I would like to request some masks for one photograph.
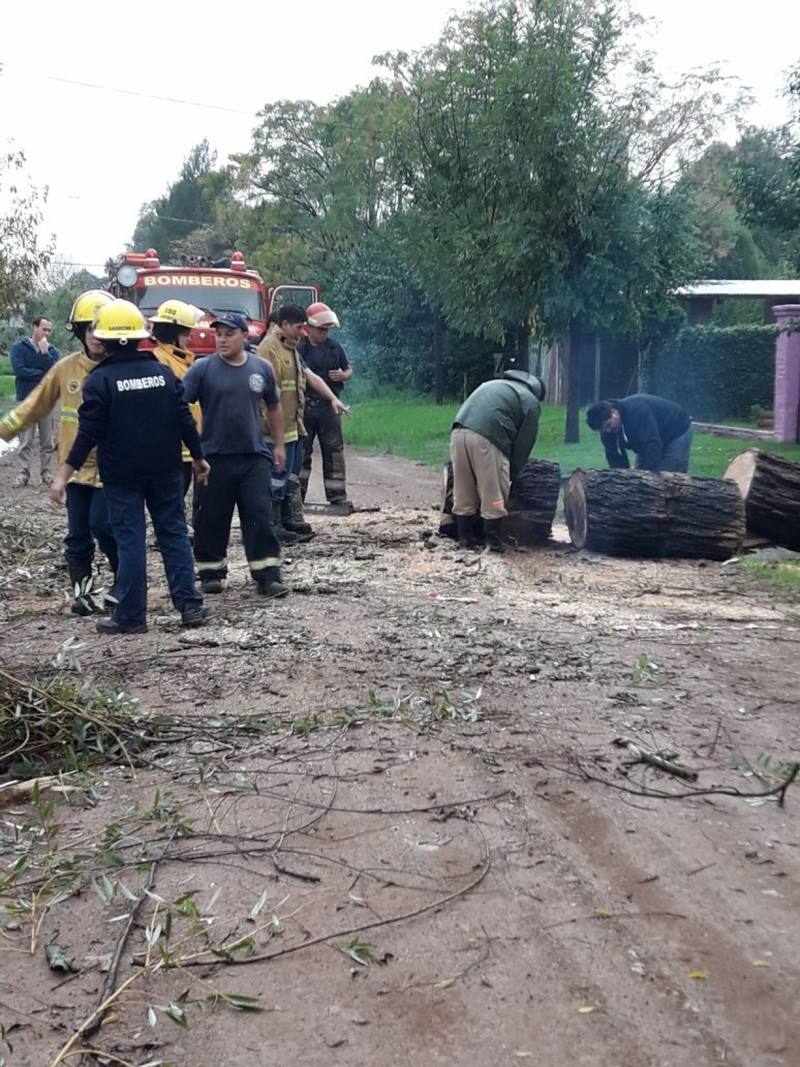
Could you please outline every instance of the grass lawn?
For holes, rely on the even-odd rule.
[[[9,397],[13,397],[15,394],[15,378],[11,375],[0,375],[0,398]]]
[[[355,446],[368,451],[389,453],[421,461],[432,466],[440,466],[448,457],[450,428],[459,403],[449,403],[438,407],[426,398],[397,392],[375,398],[352,401],[352,418],[344,420],[345,440]],[[563,444],[564,408],[545,404],[533,457],[558,461],[565,475],[577,467],[600,468],[607,466],[598,435],[590,431],[581,415],[581,443],[570,445]],[[739,440],[695,432],[690,473],[719,477],[733,458],[747,448],[758,447],[782,454],[800,463],[800,445]]]

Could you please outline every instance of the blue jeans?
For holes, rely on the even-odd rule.
[[[102,551],[107,557],[113,571],[117,570],[117,547],[110,523],[104,490],[88,485],[71,483],[66,486],[68,533],[64,540],[66,560],[71,564],[90,566],[94,557],[96,541]]]
[[[687,473],[693,438],[693,430],[691,424],[685,433],[674,439],[665,446],[659,470]]]
[[[279,472],[272,463],[270,483],[270,491],[271,499],[275,502],[280,502],[292,494],[294,487],[299,484],[300,471],[302,467],[304,455],[303,440],[297,440],[285,444],[286,454],[285,467]],[[272,446],[270,446],[270,458],[272,454]]]
[[[115,593],[118,603],[112,618],[122,626],[138,626],[146,623],[147,576],[145,504],[151,517],[157,541],[162,557],[172,601],[177,610],[181,611],[191,603],[202,604],[202,599],[195,586],[193,560],[184,511],[183,474],[179,471],[172,475],[150,480],[134,486],[106,484],[105,491],[111,524],[118,547],[119,563]]]

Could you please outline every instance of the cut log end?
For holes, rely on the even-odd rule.
[[[758,451],[751,449],[740,454],[730,463],[725,473],[725,479],[735,481],[742,497],[746,502],[756,470]]]
[[[566,485],[564,493],[564,501],[565,515],[572,543],[578,548],[582,548],[586,545],[588,526],[586,494],[583,482],[580,478],[571,477]]]

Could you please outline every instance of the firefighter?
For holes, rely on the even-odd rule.
[[[199,401],[203,414],[201,440],[213,467],[207,485],[198,488],[194,522],[194,550],[203,593],[221,594],[227,573],[227,554],[234,508],[238,509],[246,557],[259,594],[269,597],[284,597],[290,590],[281,582],[279,545],[273,530],[270,497],[270,473],[272,462],[279,470],[286,462],[280,394],[271,365],[247,349],[248,319],[237,311],[218,314],[211,324],[217,339],[217,352],[196,362],[184,380],[187,401]],[[262,432],[261,407],[267,405],[274,439],[272,454]]]
[[[51,491],[52,500],[63,503],[65,485],[76,470],[81,470],[95,446],[119,557],[116,587],[116,606],[111,618],[97,621],[97,632],[110,635],[146,633],[147,577],[145,506],[151,517],[172,599],[184,626],[201,626],[209,615],[195,586],[193,561],[184,512],[181,443],[188,444],[198,484],[206,480],[210,465],[204,460],[197,427],[183,395],[183,386],[168,367],[159,364],[152,352],[138,350],[138,341],[149,337],[144,317],[133,303],[119,299],[100,307],[93,326],[94,337],[102,341],[106,357],[86,382],[78,415],[78,433]]]
[[[63,462],[74,442],[78,424],[77,414],[86,377],[104,355],[103,344],[94,337],[91,325],[98,310],[114,300],[111,294],[102,290],[90,290],[78,296],[73,305],[67,326],[83,349],[60,359],[26,398],[0,422],[0,439],[9,440],[52,414],[57,402],[61,403],[58,445],[58,459]],[[102,609],[95,596],[92,568],[96,542],[106,556],[113,573],[117,572],[117,547],[110,525],[105,497],[98,473],[96,453],[93,449],[81,470],[72,476],[66,488],[68,531],[64,540],[65,554],[73,596],[72,613],[85,616]],[[106,596],[106,608],[113,604],[113,592]]]
[[[280,540],[291,541],[295,535],[306,538],[313,536],[313,529],[303,518],[300,485],[300,473],[303,461],[305,430],[303,412],[307,384],[337,417],[348,410],[319,376],[306,367],[297,350],[307,318],[306,312],[298,305],[286,304],[276,312],[277,329],[269,331],[259,347],[258,354],[270,362],[280,387],[287,458],[284,470],[272,470],[271,495],[275,509],[280,511],[280,523],[276,520],[276,529]],[[269,433],[268,419],[265,424],[265,433]]]
[[[309,396],[304,419],[307,433],[304,443],[304,456],[301,478],[302,497],[305,497],[311,473],[314,441],[318,436],[322,455],[324,488],[328,504],[351,510],[346,491],[346,476],[340,412],[332,405],[323,403],[319,397]],[[338,398],[346,382],[352,377],[352,369],[342,346],[329,337],[329,330],[340,325],[337,315],[324,303],[315,303],[308,308],[307,336],[299,345],[299,353],[309,369],[320,377]]]
[[[200,317],[197,309],[182,301],[171,299],[161,304],[151,320],[152,336],[157,342],[153,352],[159,362],[169,367],[178,379],[182,380],[193,363],[195,358],[194,354],[187,349],[192,329]],[[185,443],[182,451],[184,496],[188,491],[192,478],[192,458]],[[201,413],[199,404],[193,403],[189,406],[199,431],[201,423]]]

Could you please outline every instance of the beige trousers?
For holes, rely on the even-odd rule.
[[[464,516],[480,513],[484,519],[493,520],[504,518],[508,513],[506,508],[510,487],[510,463],[500,450],[487,439],[469,428],[458,427],[451,432],[450,453],[453,466],[453,514]]]

